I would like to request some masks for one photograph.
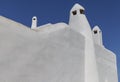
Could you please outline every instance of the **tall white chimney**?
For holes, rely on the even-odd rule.
[[[82,5],[76,4],[75,4],[71,10],[70,13],[70,17],[69,24],[70,28],[78,32],[84,36],[85,38],[85,72],[84,70],[85,75],[84,78],[85,82],[99,82],[97,67],[96,63],[96,59],[94,47],[92,33],[89,23],[85,15],[85,11],[84,7],[80,6]]]

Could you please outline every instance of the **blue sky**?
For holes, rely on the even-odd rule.
[[[38,24],[39,26],[50,22],[51,23],[63,22],[68,23],[69,19],[69,12],[72,7],[75,3],[78,3],[85,7],[86,11],[86,15],[90,23],[91,27],[97,25],[102,29],[103,33],[103,39],[105,47],[113,51],[117,56],[118,68],[119,76],[120,78],[120,47],[119,42],[120,44],[120,38],[118,37],[120,34],[120,8],[120,0],[0,0],[0,15],[7,17],[23,24],[30,27],[31,25],[31,19],[33,16],[37,16],[38,18]]]

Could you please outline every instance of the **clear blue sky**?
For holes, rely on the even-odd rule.
[[[69,17],[69,12],[72,7],[75,3],[78,3],[84,6],[86,10],[86,14],[90,23],[91,27],[92,27],[96,25],[100,26],[103,32],[103,39],[105,47],[113,51],[117,56],[118,68],[119,76],[120,78],[120,37],[117,36],[120,36],[120,0],[0,0],[0,14],[4,16],[14,20],[23,24],[27,26],[30,26],[31,24],[31,19],[33,16],[37,16],[38,18],[38,25],[42,25],[50,22],[51,23],[63,22],[68,23]]]

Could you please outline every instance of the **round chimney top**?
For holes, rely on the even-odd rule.
[[[81,10],[85,10],[84,7],[77,3],[72,7],[71,11],[83,9]]]
[[[35,16],[31,19],[33,20],[37,20],[37,17]]]
[[[96,26],[93,28],[93,32],[95,30],[101,31],[99,27],[100,26]]]

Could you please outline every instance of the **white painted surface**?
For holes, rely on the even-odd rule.
[[[114,53],[101,46],[97,44],[93,44],[92,33],[88,22],[85,16],[80,15],[81,19],[78,18],[76,22],[76,16],[74,19],[74,17],[70,19],[70,26],[64,23],[59,23],[55,24],[45,25],[40,28],[35,29],[31,29],[21,24],[0,16],[0,82],[98,82],[97,73],[98,71],[99,81],[100,82],[105,82],[107,77],[107,82],[118,82],[117,74],[116,57]],[[77,6],[72,7],[74,8],[82,8],[83,10],[83,7],[77,4]],[[78,24],[75,26],[73,24]]]
[[[32,19],[32,22],[31,29],[36,29],[37,27],[37,17],[35,15]]]
[[[95,43],[101,46],[103,46],[102,33],[102,32],[98,26],[95,26],[92,31],[93,37]]]
[[[42,33],[39,33],[42,31],[36,31],[24,28],[23,29],[25,30],[23,30],[15,23],[14,22],[15,27],[14,27],[6,26],[6,23],[2,24],[1,23],[2,20],[0,20],[0,38],[1,36],[0,43],[0,51],[1,49],[0,56],[0,82],[78,82],[76,81],[84,82],[84,37],[80,35],[76,32],[72,30],[69,28],[65,28],[65,27],[67,25],[60,23],[62,24],[55,24],[56,28],[58,28],[60,25],[61,29],[54,31]],[[16,28],[16,25],[17,26],[19,27]]]
[[[110,50],[106,49],[103,47],[97,44],[95,44],[95,50],[97,62],[98,69],[99,79],[100,82],[107,82],[105,81],[112,82],[118,82],[117,67],[116,59],[116,55],[112,52]]]
[[[84,36],[85,38],[85,51],[84,49],[85,55],[85,75],[84,79],[85,77],[85,82],[99,82],[98,76],[98,72],[96,62],[96,58],[95,54],[93,41],[91,29],[87,19],[85,15],[86,14],[82,14],[81,15],[80,10],[86,11],[85,10],[81,5],[77,4],[75,4],[71,10],[70,13],[70,19],[69,24],[71,28],[72,29],[78,32]],[[73,13],[74,11],[78,11],[76,13],[78,14],[74,15]]]

